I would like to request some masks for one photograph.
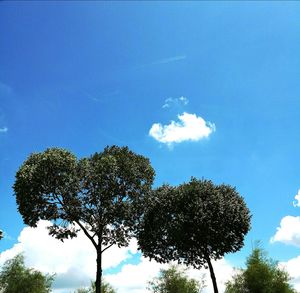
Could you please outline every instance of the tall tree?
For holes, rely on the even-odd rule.
[[[275,261],[270,258],[268,258],[266,253],[262,248],[256,247],[248,258],[246,262],[246,269],[240,271],[234,276],[232,281],[230,281],[226,284],[226,288],[225,293],[292,293],[296,293],[296,292],[289,283],[290,278],[287,272],[283,269],[278,266],[278,262]]]
[[[191,265],[195,268],[208,267],[209,269],[214,289],[214,292],[218,292],[217,284],[211,260],[217,260],[224,256],[226,253],[238,251],[243,245],[244,237],[250,229],[250,213],[243,199],[236,190],[236,189],[228,185],[214,185],[210,180],[199,180],[192,178],[190,182],[174,187],[165,185],[153,191],[152,196],[148,198],[147,208],[138,233],[138,243],[144,255],[164,263],[171,261],[177,261],[184,264]]]
[[[173,265],[167,269],[163,269],[160,271],[160,275],[149,282],[149,288],[150,292],[157,293],[200,293],[205,286],[203,279],[202,278],[200,282],[195,279],[187,277],[185,270],[184,270]]]
[[[105,147],[104,152],[96,153],[90,157],[78,160],[71,152],[58,148],[49,148],[44,152],[31,154],[17,172],[14,187],[18,208],[23,218],[24,222],[30,226],[35,227],[40,219],[49,220],[53,223],[49,228],[49,234],[61,240],[77,236],[77,232],[81,229],[94,246],[97,254],[96,293],[101,293],[102,265],[102,254],[113,245],[127,246],[143,209],[142,200],[151,188],[154,177],[154,171],[148,159],[131,151],[126,147]]]
[[[50,293],[51,289],[51,285],[53,280],[53,276],[44,275],[40,272],[36,270],[30,269],[25,267],[24,261],[24,257],[21,253],[15,257],[5,262],[0,272],[0,292],[5,293],[21,293],[19,292],[28,293]]]

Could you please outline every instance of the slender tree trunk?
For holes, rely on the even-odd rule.
[[[214,291],[214,293],[218,293],[218,289],[216,279],[213,268],[212,264],[209,257],[206,257],[206,260],[209,268],[210,274],[212,280]]]
[[[97,258],[96,262],[97,264],[96,279],[96,283],[95,281],[96,287],[96,293],[101,293],[102,279],[102,252],[101,250],[102,248],[100,243],[97,248]]]

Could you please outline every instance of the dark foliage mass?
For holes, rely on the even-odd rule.
[[[112,245],[126,246],[135,229],[143,210],[143,199],[150,189],[154,179],[154,171],[148,159],[131,151],[126,147],[111,146],[105,148],[103,152],[96,153],[89,157],[78,160],[71,152],[58,148],[50,148],[43,152],[31,154],[17,172],[14,187],[18,208],[26,224],[35,227],[40,219],[49,220],[53,223],[49,228],[49,233],[60,240],[75,237],[80,228],[92,243],[97,251],[97,265],[96,292],[101,293],[102,259],[102,253]]]
[[[204,266],[208,266],[210,270],[215,292],[217,292],[217,286],[211,262],[212,259],[217,260],[224,256],[224,254],[237,251],[243,246],[244,238],[250,228],[250,213],[243,199],[236,190],[236,189],[228,185],[216,185],[208,180],[198,180],[193,177],[189,183],[185,183],[176,187],[165,185],[153,191],[151,196],[148,200],[148,207],[140,227],[138,234],[138,243],[144,255],[163,263],[171,261],[177,261],[198,268]]]

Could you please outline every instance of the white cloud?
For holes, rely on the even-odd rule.
[[[234,274],[234,269],[232,265],[226,260],[223,257],[223,259],[216,261],[212,261],[212,265],[213,265],[218,284],[219,292],[224,292],[225,290],[225,283],[229,280],[231,279]],[[214,291],[213,288],[210,276],[208,270],[205,270],[206,274],[206,280],[207,288],[205,288],[204,293],[209,293]]]
[[[7,127],[3,127],[1,128],[0,129],[0,133],[5,133],[9,130],[8,129]]]
[[[169,266],[165,264],[160,264],[154,261],[150,261],[142,256],[140,264],[134,265],[130,264],[124,265],[122,269],[119,273],[111,275],[106,275],[106,280],[116,288],[118,293],[143,293],[148,292],[147,287],[148,282],[158,275],[161,268],[166,268]],[[225,283],[232,277],[233,273],[233,267],[224,259],[212,262],[216,276],[220,293],[225,291]],[[207,286],[203,292],[206,293],[213,292],[213,288],[209,272],[204,269],[198,270],[190,268],[187,272],[188,276],[197,280],[201,280],[202,276],[205,278],[205,282]]]
[[[300,247],[300,217],[290,216],[283,217],[277,230],[275,234],[271,239],[271,243],[280,242],[285,244],[292,245]],[[290,282],[299,293],[300,289],[300,269],[299,271],[300,263],[300,256],[288,260],[287,262],[280,262],[279,265],[280,267],[285,269],[288,273],[291,278]],[[295,197],[299,202],[300,196],[300,189]],[[299,203],[296,205],[299,206]]]
[[[274,236],[270,239],[272,243],[277,242],[281,242],[287,244],[291,244],[296,246],[300,246],[300,217],[289,216],[285,216],[281,221],[280,223],[280,227],[278,227],[276,232]]]
[[[159,272],[160,268],[165,267],[164,265],[159,264],[154,261],[150,261],[141,256],[141,262],[136,265],[128,264],[124,265],[119,273],[115,274],[106,275],[105,278],[113,287],[117,289],[118,293],[146,293],[147,282],[156,276]]]
[[[162,107],[163,108],[169,108],[173,105],[184,105],[184,106],[188,104],[189,102],[189,101],[186,97],[182,96],[178,98],[169,98],[165,99],[164,103]]]
[[[216,129],[214,124],[210,122],[206,122],[202,117],[197,117],[196,114],[190,114],[185,112],[181,115],[178,115],[179,122],[172,121],[167,125],[163,125],[160,123],[154,123],[149,131],[149,135],[159,142],[164,143],[170,146],[174,143],[179,143],[185,141],[198,141],[209,136]]]
[[[95,278],[96,260],[95,252],[89,240],[80,232],[78,237],[71,240],[67,240],[63,243],[48,235],[48,231],[46,228],[50,223],[46,221],[40,221],[36,228],[25,227],[21,232],[18,238],[18,242],[12,248],[5,251],[0,254],[0,265],[17,254],[24,252],[26,265],[39,270],[45,273],[56,273],[53,289],[53,293],[69,293],[78,288],[90,285],[90,281]],[[139,263],[134,265],[126,263],[122,266],[121,271],[115,274],[107,274],[103,277],[116,288],[118,293],[146,293],[147,282],[157,276],[161,268],[166,268],[167,266],[147,259],[141,256]],[[117,266],[122,262],[130,259],[137,251],[137,242],[132,240],[128,248],[123,248],[113,247],[107,250],[103,256],[103,268],[105,269]],[[224,292],[224,284],[232,275],[233,271],[232,266],[224,259],[213,262],[220,292]],[[210,276],[208,271],[204,269],[198,270],[192,269],[188,269],[188,275],[199,280],[204,273],[207,286],[205,293],[213,292]]]
[[[96,254],[94,248],[91,243],[81,231],[78,235],[78,237],[62,242],[48,235],[48,230],[45,228],[49,225],[49,221],[40,221],[36,228],[25,227],[21,232],[18,238],[18,242],[12,248],[5,251],[0,254],[0,265],[6,261],[19,253],[24,252],[26,265],[39,270],[45,273],[56,274],[54,285],[54,289],[61,289],[56,292],[67,292],[74,291],[76,288],[90,285],[90,280],[95,279],[96,267]],[[117,246],[110,247],[103,255],[103,269],[115,267],[123,261],[132,257],[137,251],[137,246],[136,241],[131,241],[129,247],[118,248]]]
[[[295,195],[295,200],[297,201],[293,201],[294,208],[295,207],[300,207],[300,190],[299,188],[297,195]]]
[[[300,256],[299,256],[297,257],[296,257],[287,261],[288,262],[282,262],[279,264],[281,268],[284,268],[288,273],[291,278],[290,282],[299,293],[300,291],[300,269],[299,271],[300,263]]]

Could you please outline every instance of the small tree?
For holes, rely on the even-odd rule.
[[[108,283],[102,280],[101,293],[116,293],[115,289]],[[95,282],[92,282],[90,288],[84,289],[79,289],[74,293],[95,293],[96,291],[96,289]]]
[[[138,219],[143,211],[143,198],[150,191],[154,176],[154,171],[151,166],[148,159],[131,151],[126,147],[105,147],[104,152],[96,153],[90,157],[79,160],[69,151],[57,148],[49,148],[45,152],[31,154],[17,172],[14,187],[18,208],[23,218],[24,222],[30,226],[35,227],[40,219],[49,220],[53,223],[49,228],[49,234],[61,240],[77,236],[77,232],[81,229],[94,246],[97,254],[96,293],[101,293],[102,265],[102,254],[113,245],[123,246],[127,245],[137,224]]]
[[[50,293],[51,285],[53,280],[53,276],[44,275],[40,272],[36,270],[30,269],[25,267],[24,262],[24,257],[21,253],[12,259],[5,262],[0,272],[0,292],[5,293]]]
[[[227,253],[238,251],[243,245],[244,236],[250,230],[250,213],[243,199],[234,188],[228,185],[214,185],[210,180],[199,180],[192,178],[190,182],[176,187],[165,185],[154,191],[148,202],[148,207],[140,226],[138,234],[138,243],[144,255],[155,259],[156,261],[165,263],[173,260],[190,265],[198,269],[204,266],[209,268],[214,290],[214,292],[218,292],[216,279],[211,261],[219,259]]]
[[[192,278],[188,278],[184,270],[180,269],[173,265],[167,269],[163,269],[160,271],[160,275],[153,280],[149,282],[149,290],[154,293],[200,293],[204,287],[204,282],[202,278],[200,282]]]
[[[251,254],[248,258],[246,262],[246,269],[240,271],[234,276],[232,281],[227,282],[226,287],[225,293],[294,293],[296,292],[289,283],[290,277],[286,271],[278,267],[278,263],[270,258],[268,258],[266,252],[259,248],[255,248]]]

